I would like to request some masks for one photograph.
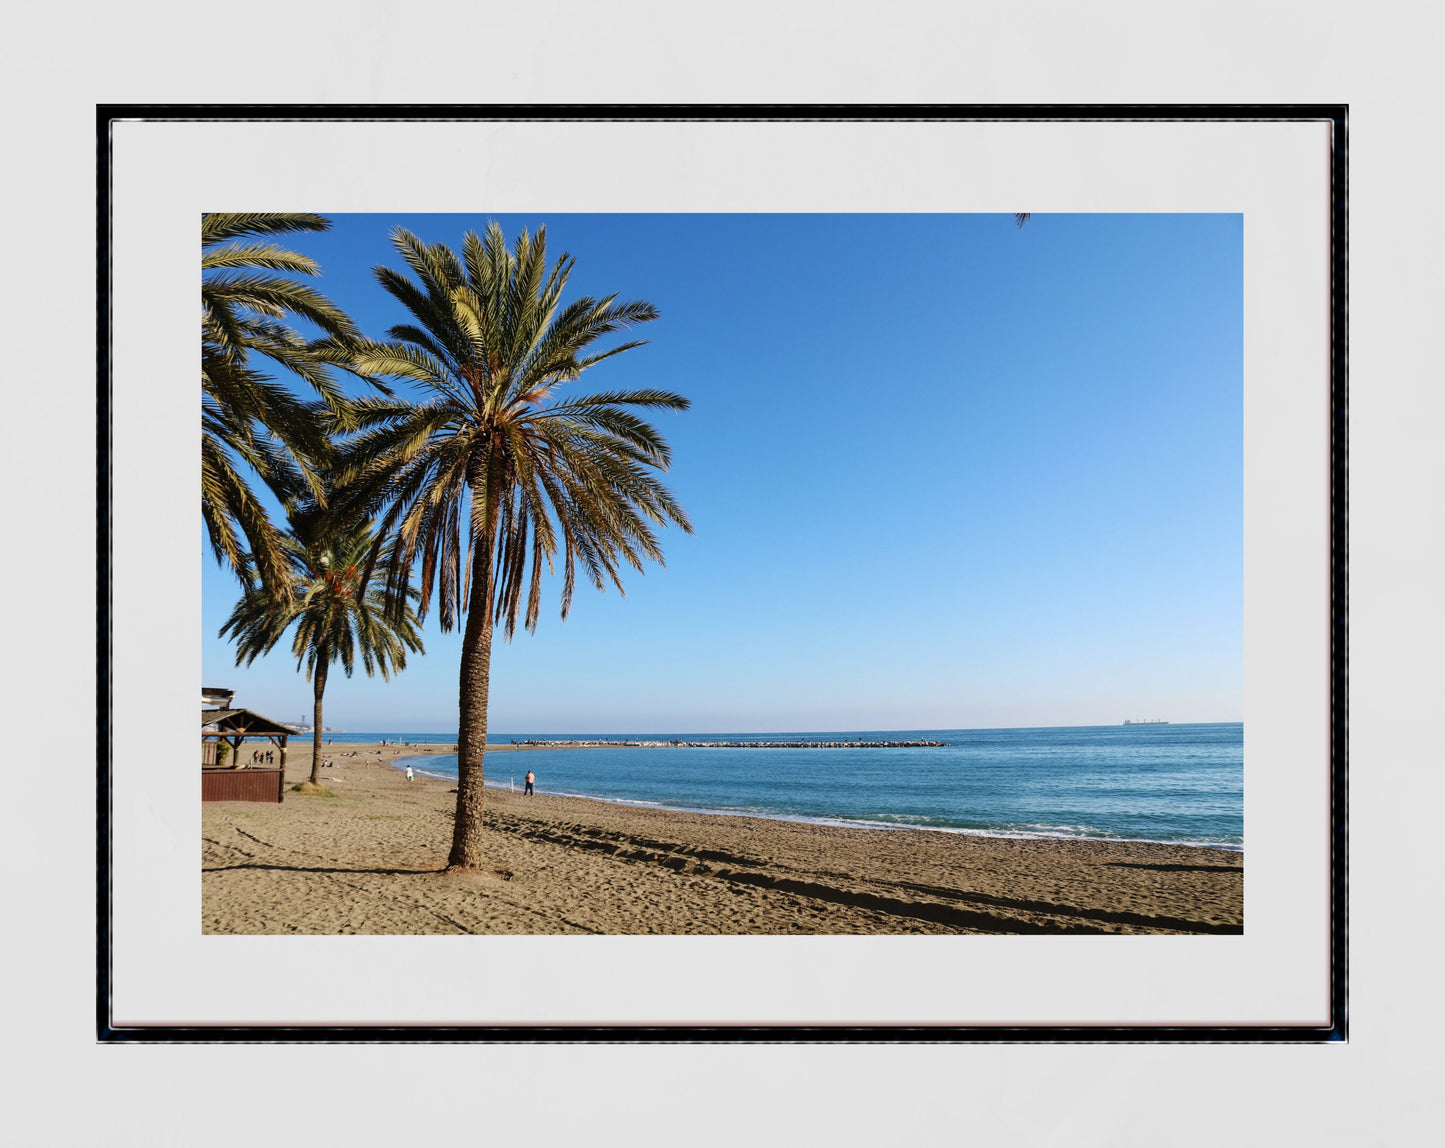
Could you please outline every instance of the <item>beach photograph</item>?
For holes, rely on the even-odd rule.
[[[1244,224],[1232,213],[515,213],[206,212],[199,220],[202,306],[201,846],[199,928],[202,935],[1025,936],[1245,934],[1244,517]]]

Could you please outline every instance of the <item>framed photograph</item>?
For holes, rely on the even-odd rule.
[[[1343,1041],[1346,1036],[1346,109],[1342,107],[919,107],[99,107],[100,346],[98,1028],[101,1041]],[[258,498],[295,541],[296,602],[330,588],[356,610],[377,593],[376,648],[308,647],[278,598],[245,510],[212,513],[223,485],[197,450],[195,294],[203,286],[203,444],[263,468],[306,436],[258,410],[257,364],[295,357],[363,405],[326,415],[326,386],[292,392],[345,446]],[[479,478],[447,451],[509,435],[563,468],[551,487],[517,454],[483,550],[469,551]],[[372,530],[352,552],[303,525],[351,498]],[[513,367],[491,350],[468,368],[448,340],[461,331],[477,345],[518,347]],[[466,589],[494,604],[495,630],[467,629]],[[566,324],[587,332],[550,366],[536,366]],[[316,289],[341,317],[270,283],[277,276]],[[453,518],[423,508],[450,473]],[[622,502],[602,502],[591,473],[612,475]],[[200,686],[202,787],[193,784]],[[243,587],[270,603],[248,620]]]

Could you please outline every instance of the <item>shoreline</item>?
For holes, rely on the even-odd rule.
[[[744,813],[724,808],[685,806],[612,797],[594,794],[549,791],[548,795],[623,807],[708,816],[723,816],[872,831],[893,832],[911,831],[1006,840],[1071,841],[1094,841],[1132,844],[1177,846],[1243,854],[1243,844],[1197,841],[1179,841],[1145,838],[1032,833],[985,828],[900,824],[754,811]],[[511,792],[502,782],[484,781],[487,792]],[[435,774],[423,774],[418,770],[418,776],[454,783],[456,778]],[[584,748],[584,746],[529,747],[528,748]],[[408,754],[401,754],[395,761],[408,761]],[[486,752],[491,753],[495,747],[488,745]],[[427,753],[413,756],[422,757],[435,755]],[[455,751],[446,748],[448,756]]]
[[[332,798],[288,793],[281,804],[222,802],[202,804],[202,929],[203,933],[314,934],[896,935],[901,934],[1242,933],[1243,853],[1202,847],[1079,839],[1008,838],[901,828],[886,831],[727,814],[704,814],[543,793],[531,798],[489,786],[484,824],[486,866],[476,873],[446,873],[456,783],[420,773],[408,783],[396,760],[452,752],[449,746],[387,747],[339,742],[327,748],[336,764],[320,774]],[[309,753],[287,763],[287,785],[309,777]]]

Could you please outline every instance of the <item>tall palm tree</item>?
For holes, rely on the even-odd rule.
[[[329,433],[344,426],[345,401],[316,345],[282,322],[295,316],[316,325],[331,344],[352,339],[358,334],[350,319],[315,289],[288,276],[320,274],[312,259],[257,238],[281,233],[326,230],[331,224],[321,216],[305,213],[209,213],[202,216],[202,427],[201,460],[202,513],[214,557],[232,567],[244,586],[250,585],[253,569],[267,588],[285,595],[290,585],[281,534],[244,476],[248,467],[263,479],[284,503],[320,492],[316,466],[329,454]],[[295,372],[315,390],[318,399],[306,402],[258,370],[258,357]]]
[[[257,586],[240,599],[220,631],[220,636],[232,635],[237,647],[237,665],[248,664],[274,647],[289,627],[296,625],[291,650],[313,687],[314,706],[311,784],[320,785],[324,695],[330,667],[339,661],[347,677],[351,677],[358,655],[368,677],[379,671],[383,679],[405,668],[407,651],[425,652],[418,633],[420,621],[408,604],[397,618],[390,615],[381,588],[364,588],[361,571],[375,540],[366,526],[339,529],[315,506],[292,515],[292,534],[282,542],[291,568],[292,592],[285,601]]]
[[[622,592],[619,567],[663,558],[652,526],[673,523],[691,533],[686,514],[652,471],[668,469],[671,452],[656,429],[627,408],[688,409],[687,398],[657,389],[613,390],[565,399],[554,394],[586,369],[641,344],[637,341],[594,351],[598,338],[657,317],[650,303],[581,297],[564,306],[560,300],[574,261],[566,254],[548,267],[544,227],[532,238],[524,230],[512,251],[494,222],[483,237],[468,232],[460,256],[444,244],[426,244],[402,228],[393,232],[393,243],[418,282],[384,266],[374,269],[379,283],[409,310],[415,321],[390,328],[388,342],[359,346],[354,367],[369,375],[409,382],[426,397],[420,404],[372,397],[355,404],[359,431],[351,442],[345,474],[364,514],[376,514],[385,544],[376,553],[393,610],[401,605],[419,561],[421,617],[426,617],[435,591],[443,630],[452,630],[466,614],[459,678],[459,787],[449,868],[470,869],[482,864],[483,769],[494,623],[511,639],[520,614],[528,631],[535,629],[542,597],[542,569],[562,550],[561,615],[570,609],[578,562],[598,590],[609,581]]]

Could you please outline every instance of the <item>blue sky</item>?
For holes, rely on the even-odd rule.
[[[490,724],[495,733],[963,728],[1117,723],[1130,716],[1224,722],[1242,719],[1242,221],[1239,215],[1036,215],[1020,230],[1009,215],[482,215],[331,215],[332,231],[284,238],[323,266],[317,285],[374,337],[408,316],[372,279],[375,264],[404,268],[388,237],[396,224],[459,248],[463,233],[497,218],[509,238],[545,223],[550,252],[576,256],[569,292],[650,300],[661,316],[635,333],[650,342],[596,367],[578,387],[662,386],[688,395],[693,409],[654,418],[674,450],[668,484],[689,512],[697,533],[663,532],[667,565],[625,578],[626,598],[581,584],[565,624],[551,593],[536,631],[494,646]],[[455,731],[459,634],[442,634],[431,617],[422,655],[389,682],[333,672],[326,694],[326,724],[351,731]],[[216,634],[239,593],[233,576],[215,564],[202,535],[203,683],[237,689],[236,703],[286,721],[310,715],[311,691],[284,645],[246,669]]]

